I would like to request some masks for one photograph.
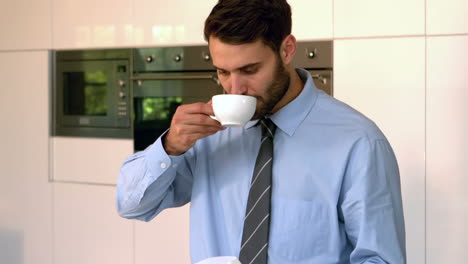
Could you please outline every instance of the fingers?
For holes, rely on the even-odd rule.
[[[221,124],[217,121],[209,117],[214,115],[213,109],[211,105],[202,103],[196,103],[194,104],[182,105],[178,107],[171,123],[171,128],[175,125],[186,125],[209,126],[214,126],[220,128]],[[196,130],[195,132],[201,132]]]
[[[177,154],[178,155],[185,152],[194,145],[197,140],[214,134],[224,129],[218,121],[212,119],[209,115],[214,115],[213,110],[211,105],[203,103],[194,103],[196,104],[182,105],[178,107],[172,119],[170,128],[163,142],[164,147],[167,153],[173,155]]]
[[[197,114],[214,115],[213,109],[211,105],[212,104],[200,103],[195,103],[193,104],[182,105],[177,108],[179,110],[185,113],[190,114]]]
[[[207,131],[198,133],[184,134],[182,134],[184,135],[179,137],[179,141],[180,145],[185,147],[187,150],[193,146],[196,142],[198,140],[214,134],[218,132],[218,130],[214,131]]]
[[[171,128],[175,125],[190,126],[194,131],[191,132],[200,132],[200,129],[204,129],[206,127],[215,127],[220,128],[221,124],[216,120],[212,119],[209,115],[203,114],[195,114],[181,113],[178,115],[174,115],[173,119],[171,123]]]

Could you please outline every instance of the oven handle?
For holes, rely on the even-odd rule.
[[[172,76],[148,76],[134,77],[130,77],[130,79],[138,82],[138,85],[141,85],[142,81],[147,80],[198,80],[202,79],[203,80],[210,80],[214,81],[217,85],[220,85],[220,82],[216,75],[174,75]],[[317,79],[319,79],[323,84],[327,84],[327,78],[322,75],[318,74],[314,74],[313,73],[312,78]]]
[[[168,75],[166,76],[150,76],[130,77],[130,79],[138,82],[138,85],[141,85],[142,81],[147,80],[210,80],[214,81],[217,85],[220,85],[220,82],[216,75],[171,75],[173,76]]]
[[[320,80],[325,86],[327,83],[327,78],[320,74],[312,74],[312,78]]]

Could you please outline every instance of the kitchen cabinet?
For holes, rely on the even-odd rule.
[[[334,53],[334,93],[335,97],[350,105],[374,121],[384,133],[391,144],[399,163],[405,219],[408,263],[425,263],[425,257],[425,155],[425,44],[425,37],[417,38],[344,40],[335,40]]]
[[[1,125],[0,138],[0,263],[23,264],[52,264],[52,189],[48,179],[48,156],[49,76],[49,69],[48,65],[49,57],[47,51],[16,51],[14,52],[0,52],[0,77],[2,81],[0,101],[0,121]]]
[[[426,29],[428,35],[441,34],[457,34],[468,33],[468,1],[464,0],[427,0],[426,5],[426,22],[427,20]]]
[[[133,23],[134,41],[136,46],[147,45],[177,45],[206,44],[203,35],[203,29],[205,20],[217,1],[212,0],[194,1],[189,1],[177,0],[168,2],[144,0],[135,0]],[[289,2],[292,8],[293,20],[293,33],[298,40],[321,39],[328,39],[332,38],[332,0],[321,1],[317,0],[308,1],[290,0]]]
[[[426,187],[427,197],[427,264],[450,263],[461,263],[468,259],[467,247],[468,243],[468,230],[466,226],[468,219],[468,194],[466,190],[468,183],[468,107],[466,101],[468,97],[467,75],[468,63],[468,54],[465,49],[468,45],[468,36],[453,36],[451,37],[428,37],[427,42],[427,179]]]
[[[18,0],[14,1],[0,1],[0,33],[1,37],[0,44],[0,50],[8,50],[47,49],[51,49],[51,38],[52,34],[51,25],[52,21],[50,8],[52,0],[37,0],[33,1],[23,0]]]
[[[213,0],[193,1],[176,0],[172,1],[126,0],[119,0],[115,1],[105,0],[96,2],[91,0],[78,1],[68,0],[53,1],[52,13],[53,17],[53,49],[60,49],[110,47],[144,46],[206,45],[203,34],[204,21],[217,1]],[[293,14],[293,33],[299,40],[322,39],[329,39],[333,37],[332,19],[333,15],[332,0],[322,1],[318,0],[308,1],[290,0]]]
[[[203,35],[203,29],[205,20],[212,8],[218,2],[214,0],[188,1],[184,0],[160,1],[148,0],[134,0],[133,28],[134,32],[134,43],[138,46],[146,45],[159,46],[187,45],[196,44],[206,44]]]
[[[425,4],[425,0],[401,0],[385,1],[363,0],[334,0],[334,38],[378,36],[423,35],[424,31],[425,16],[424,12]]]
[[[55,0],[52,5],[53,27],[53,49],[60,49],[84,48],[99,47],[116,47],[131,46],[133,43],[133,37],[132,16],[133,4],[132,0],[98,0],[100,1],[88,0],[75,1],[73,0]]]
[[[189,247],[189,217],[190,205],[186,205],[182,207],[167,209],[161,212],[159,215],[149,222],[135,221],[135,264],[173,263],[178,263],[185,264],[191,263]]]
[[[212,7],[217,2],[212,0],[196,1],[185,1],[181,0],[167,1],[132,0],[119,0],[115,1],[107,0],[96,1],[88,0],[81,1],[65,0],[58,0],[53,3],[53,14],[54,18],[53,29],[54,33],[53,44],[55,49],[139,46],[151,46],[160,45],[164,46],[198,44],[205,44],[203,37],[203,24]]]
[[[134,249],[133,222],[120,217],[116,212],[115,199],[115,187],[105,186],[97,186],[82,184],[54,183],[54,201],[53,205],[54,213],[54,262],[48,263],[87,264],[109,263],[116,264],[126,264],[133,263]]]
[[[327,39],[333,39],[333,0],[311,0],[307,1],[299,0],[289,0],[288,3],[290,4],[292,11],[292,32],[298,40]]]
[[[53,164],[51,174],[54,181],[94,184],[101,184],[114,185],[117,183],[120,167],[126,158],[133,153],[133,140],[129,139],[113,139],[91,138],[65,137],[53,137],[51,140],[51,159]]]

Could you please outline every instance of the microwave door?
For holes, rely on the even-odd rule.
[[[61,62],[58,66],[57,85],[61,86],[57,90],[58,123],[64,126],[97,127],[111,127],[114,122],[115,105],[113,102],[116,96],[115,86],[114,82],[115,78],[113,63],[104,61],[85,61],[83,62]]]

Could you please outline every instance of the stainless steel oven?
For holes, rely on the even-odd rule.
[[[133,82],[133,102],[134,118],[133,123],[134,145],[135,150],[142,150],[152,143],[169,127],[173,115],[177,107],[182,104],[188,104],[196,102],[208,102],[214,94],[224,93],[217,79],[216,73],[212,65],[207,46],[193,46],[186,47],[142,48],[133,50],[133,67],[134,73],[131,78]]]
[[[309,71],[313,77],[314,83],[318,89],[322,90],[333,97],[333,41],[311,41],[309,42],[297,42],[297,49],[293,64],[297,68],[303,68]]]
[[[189,46],[187,47],[172,47],[142,48],[133,50],[133,74],[131,78],[133,85],[133,108],[134,114],[133,125],[134,147],[136,151],[144,149],[151,144],[165,131],[169,128],[172,117],[177,107],[182,104],[197,102],[208,102],[213,95],[223,93],[223,89],[220,85],[210,57],[208,46]],[[299,42],[293,66],[307,69],[313,76],[316,86],[331,95],[333,94],[333,83],[332,68],[333,62],[332,41],[317,41],[313,42]]]
[[[131,49],[114,49],[112,50],[72,50],[55,52],[54,105],[54,135],[73,136],[104,137],[131,138],[130,105],[130,85],[129,80],[131,69]]]

